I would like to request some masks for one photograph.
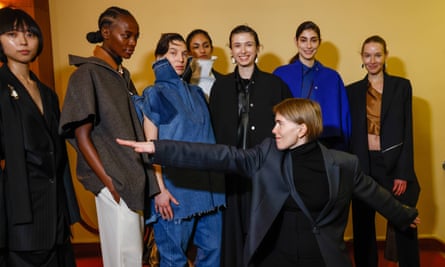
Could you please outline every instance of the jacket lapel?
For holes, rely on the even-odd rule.
[[[354,116],[360,120],[358,124],[358,125],[363,126],[362,130],[366,131],[367,127],[367,112],[366,107],[367,93],[369,85],[368,81],[367,76],[365,78],[357,88],[357,97],[354,98],[353,101],[357,101],[360,103],[356,103],[350,104],[356,106],[355,110],[358,114]]]
[[[388,113],[392,102],[392,98],[394,97],[394,89],[395,87],[393,83],[394,80],[389,77],[389,76],[385,74],[384,77],[384,84],[382,98],[381,123],[382,122]]]
[[[327,175],[329,190],[329,201],[320,213],[315,222],[319,225],[321,225],[324,219],[325,219],[332,209],[338,196],[340,180],[340,169],[331,154],[327,148],[320,144],[320,146],[324,160],[325,167]]]
[[[311,222],[314,225],[314,221],[309,211],[305,205],[298,192],[297,192],[293,177],[292,161],[292,157],[290,153],[287,153],[285,157],[285,163],[283,164],[285,167],[285,176],[290,188],[290,193],[293,198],[296,202],[298,206],[303,212],[306,216]]]

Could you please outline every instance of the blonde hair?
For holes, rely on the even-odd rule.
[[[273,108],[274,115],[278,113],[284,117],[288,120],[300,124],[304,123],[307,128],[307,133],[308,141],[312,141],[317,139],[321,134],[323,130],[322,118],[320,105],[316,102],[308,99],[298,98],[288,98],[277,104]]]

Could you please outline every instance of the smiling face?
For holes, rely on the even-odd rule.
[[[193,36],[190,41],[190,45],[189,49],[192,57],[196,58],[205,59],[211,59],[213,48],[210,41],[204,34],[200,33],[198,33]]]
[[[248,67],[254,65],[254,62],[257,56],[258,51],[258,47],[254,37],[252,33],[242,32],[240,33],[236,33],[231,36],[231,55],[235,60],[238,66],[243,67]]]
[[[278,149],[281,150],[291,149],[296,147],[307,142],[306,133],[305,135],[307,129],[304,123],[299,124],[290,120],[283,116],[279,113],[275,113],[275,125],[272,132],[275,136],[276,144]]]
[[[25,64],[29,63],[36,57],[39,45],[39,40],[37,36],[31,32],[26,28],[20,30],[12,30],[4,33],[0,35],[0,41],[3,53],[7,59],[8,64],[15,62]]]
[[[384,71],[384,67],[387,56],[387,54],[382,44],[377,42],[370,42],[363,45],[362,54],[361,53],[362,61],[364,66],[368,72],[368,74],[375,75],[376,75]]]
[[[296,45],[298,50],[299,56],[300,61],[304,64],[307,65],[312,65],[315,59],[315,56],[320,45],[320,38],[316,32],[314,30],[310,29],[305,29],[296,39]]]
[[[102,35],[104,39],[103,45],[108,51],[114,55],[125,59],[129,59],[134,52],[139,36],[139,27],[135,19],[131,16],[121,15],[108,27],[104,27],[102,30]]]

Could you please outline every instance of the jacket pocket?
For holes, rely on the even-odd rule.
[[[400,142],[400,143],[393,145],[387,148],[382,150],[381,153],[385,153],[395,149],[402,146],[403,144],[403,142]]]

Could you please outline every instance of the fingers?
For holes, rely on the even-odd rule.
[[[410,225],[411,228],[417,228],[417,225],[421,223],[421,221],[419,217],[416,217],[414,221]]]
[[[173,218],[173,211],[170,206],[171,205],[160,206],[160,205],[155,207],[156,211],[161,215],[162,219],[167,220],[172,220]]]
[[[171,202],[177,205],[177,200],[167,191],[169,190],[164,190],[159,194],[155,196],[155,211],[160,214],[163,219],[166,220],[172,220],[174,216],[174,213],[172,208],[171,207]]]
[[[135,142],[130,140],[126,140],[118,138],[117,137],[116,141],[118,144],[126,146],[133,147]]]
[[[405,193],[407,186],[407,182],[404,180],[399,179],[395,179],[394,182],[393,191],[394,195],[399,196],[404,193]]]
[[[171,197],[171,203],[172,201],[175,205],[179,205],[179,202],[176,200],[177,199],[172,196]]]

